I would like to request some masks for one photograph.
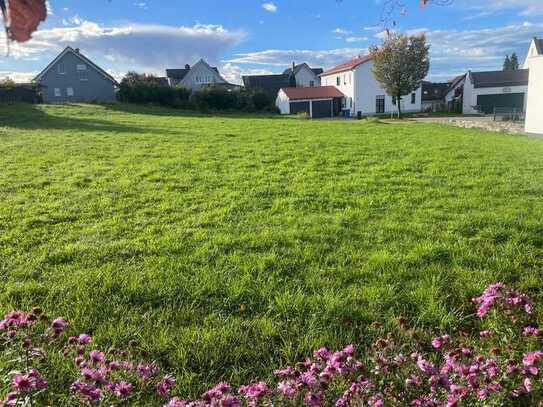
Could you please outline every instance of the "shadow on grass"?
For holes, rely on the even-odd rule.
[[[102,105],[106,110],[111,111],[125,113],[131,113],[141,115],[165,116],[188,117],[209,118],[218,117],[216,118],[235,119],[263,119],[267,120],[274,119],[284,119],[285,117],[278,114],[270,113],[249,113],[233,111],[213,111],[205,112],[172,108],[150,105],[130,104],[121,103],[117,104],[112,104]]]

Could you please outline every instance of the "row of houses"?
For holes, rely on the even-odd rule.
[[[399,100],[386,94],[372,73],[373,63],[371,56],[359,56],[325,71],[321,68],[310,67],[307,63],[294,64],[280,74],[243,76],[244,89],[265,91],[276,99],[276,105],[282,114],[304,113],[313,118],[320,118],[340,116],[353,117],[387,114],[396,111],[400,102],[403,112],[414,112],[450,110],[465,114],[483,113],[489,114],[500,108],[526,112],[527,131],[543,133],[543,95],[543,40],[533,38],[523,69],[515,71],[468,72],[445,83],[424,82],[420,88]],[[92,102],[112,102],[116,100],[116,91],[119,84],[110,74],[81,53],[79,49],[67,47],[33,80],[39,85],[44,103],[55,103],[85,101]],[[217,67],[212,67],[203,59],[192,66],[186,65],[179,69],[167,69],[165,77],[159,78],[165,85],[196,90],[208,86],[219,87],[232,91],[239,90],[242,86],[229,83],[220,73]]]

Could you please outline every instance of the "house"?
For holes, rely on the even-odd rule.
[[[462,113],[463,101],[463,94],[465,81],[467,75],[463,74],[456,77],[451,81],[449,82],[449,86],[445,95],[445,102],[447,105],[447,111],[453,112]]]
[[[462,110],[464,114],[473,114],[478,113],[491,114],[497,109],[515,109],[524,112],[526,107],[526,97],[528,86],[529,71],[526,68],[521,70],[507,71],[467,72],[463,87],[463,106]]]
[[[422,111],[427,112],[435,112],[442,111],[446,110],[446,106],[445,97],[449,89],[450,83],[433,83],[424,81],[422,85],[422,98],[421,107]]]
[[[67,47],[39,74],[34,78],[34,82],[38,84],[42,93],[42,98],[44,103],[88,102],[115,102],[118,83],[112,76],[89,59],[82,54],[78,48]]]
[[[220,87],[228,89],[232,89],[239,88],[239,86],[228,83],[221,75],[217,67],[211,67],[207,62],[202,59],[200,59],[195,65],[191,66],[188,63],[183,69],[167,69],[166,74],[170,87],[181,87],[192,90],[198,90],[202,88],[211,86],[216,87]]]
[[[334,86],[345,95],[343,102],[343,108],[348,116],[361,115],[370,115],[390,113],[397,111],[396,99],[386,94],[386,92],[375,78],[372,72],[373,64],[371,56],[358,56],[358,57],[343,63],[321,74],[321,86]],[[421,95],[422,91],[420,87],[419,89],[411,94],[403,96],[400,101],[403,112],[421,112]]]
[[[531,43],[525,63],[524,68],[529,68],[529,79],[527,103],[525,128],[526,132],[532,133],[543,134],[543,47],[543,39],[534,38]]]
[[[295,80],[296,87],[317,87],[321,85],[321,81],[319,75],[323,73],[323,68],[311,68],[307,63],[298,64],[298,66],[294,62],[292,67],[287,69],[282,74],[242,76],[242,78],[245,89],[253,91],[259,90],[267,93],[275,97],[281,88],[290,87]],[[294,74],[294,78],[290,77]]]
[[[281,88],[278,93],[276,100],[276,105],[282,114],[295,114],[304,113],[313,118],[330,118],[340,115],[342,102],[345,95],[334,86],[322,86],[320,87],[293,87]]]

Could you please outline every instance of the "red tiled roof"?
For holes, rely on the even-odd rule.
[[[324,99],[344,97],[343,93],[339,91],[336,87],[332,86],[322,86],[320,87],[302,87],[294,88],[292,87],[280,89],[288,96],[290,100],[313,99]]]
[[[323,76],[348,71],[355,69],[356,67],[372,60],[371,55],[366,55],[364,56],[360,56],[358,57],[338,65],[335,67],[325,72],[320,76]]]

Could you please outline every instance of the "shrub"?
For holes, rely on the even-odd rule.
[[[0,406],[49,405],[60,400],[68,400],[68,405],[164,405],[168,407],[211,406],[303,405],[314,406],[334,405],[338,407],[362,405],[376,406],[393,405],[430,406],[483,405],[535,405],[543,400],[540,371],[543,367],[543,352],[540,348],[540,331],[534,324],[534,306],[529,297],[499,283],[490,286],[472,301],[477,305],[476,319],[470,322],[471,330],[465,329],[424,339],[408,326],[407,319],[396,318],[398,329],[385,335],[379,322],[373,323],[371,328],[381,335],[365,353],[363,358],[358,357],[352,344],[335,353],[321,347],[306,361],[274,371],[275,380],[268,382],[258,381],[235,388],[222,382],[208,390],[199,401],[189,401],[174,397],[175,379],[161,370],[156,362],[145,360],[131,341],[123,352],[98,350],[89,335],[67,336],[68,324],[63,318],[48,319],[38,307],[29,312],[11,311],[0,322],[0,338],[1,360],[8,368],[0,372],[0,393],[4,393]],[[59,357],[65,359],[73,375],[68,386],[64,377],[58,378],[49,361]]]
[[[190,91],[180,88],[173,88],[162,83],[158,78],[151,75],[144,75],[133,72],[129,72],[121,81],[118,94],[118,98],[121,102],[142,104],[147,103],[170,107],[176,107],[187,106],[190,94]]]

